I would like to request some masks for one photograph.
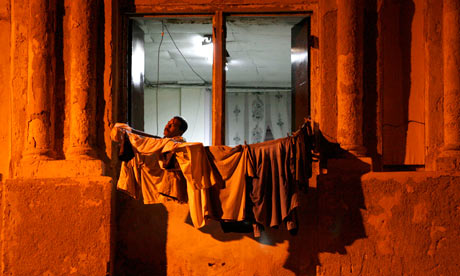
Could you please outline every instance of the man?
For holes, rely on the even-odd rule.
[[[186,180],[172,150],[177,143],[184,142],[182,135],[187,130],[188,126],[187,122],[181,116],[174,116],[166,125],[164,129],[164,138],[171,138],[166,139],[136,130],[131,128],[125,124],[119,124],[114,127],[115,131],[112,135],[114,141],[120,142],[124,150],[120,150],[119,159],[123,161],[117,186],[118,189],[124,191],[134,198],[140,198],[141,193],[145,204],[159,203],[169,199],[174,199],[180,202],[188,202]],[[133,137],[134,147],[129,140],[128,133],[138,134]],[[145,137],[155,138],[157,139],[145,139]]]
[[[183,133],[188,129],[188,125],[185,119],[179,116],[174,116],[165,126],[163,134],[165,136],[162,138],[167,138],[182,137],[179,140],[183,140],[182,138]],[[135,134],[136,134],[147,137],[156,138],[161,138],[161,137],[154,135],[149,134],[135,129],[133,129],[126,125],[127,127],[128,128],[124,127],[124,128]]]
[[[179,116],[175,116],[167,123],[164,129],[164,138],[169,138],[178,137],[182,136],[185,131],[187,130],[188,126],[187,122],[183,118]]]

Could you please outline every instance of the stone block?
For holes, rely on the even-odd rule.
[[[446,151],[441,154],[436,160],[436,169],[439,171],[460,171],[460,155],[456,152],[452,152]]]
[[[3,270],[1,275],[106,275],[107,271],[110,266],[112,248],[111,244],[112,228],[111,220],[113,187],[110,177],[97,177],[95,178],[57,178],[35,179],[14,179],[5,181],[3,187],[4,196],[2,237],[3,241],[3,247],[1,258]]]

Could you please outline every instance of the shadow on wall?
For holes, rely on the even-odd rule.
[[[370,165],[361,161],[341,148],[338,144],[330,142],[316,129],[317,139],[316,143],[320,158],[320,170],[328,169],[326,174],[316,176],[317,187],[309,190],[307,195],[303,195],[299,212],[299,234],[294,237],[285,237],[289,242],[289,256],[285,263],[284,267],[292,271],[297,275],[317,275],[317,267],[322,265],[319,261],[319,254],[325,252],[332,253],[347,254],[346,246],[353,244],[358,239],[366,238],[361,211],[365,207],[361,181],[361,175],[370,171]]]
[[[401,1],[386,1],[382,4],[380,13],[381,23],[385,28],[381,35],[382,37],[382,61],[384,65],[382,69],[382,77],[384,81],[381,88],[383,92],[382,98],[383,104],[383,165],[400,165],[405,164],[407,158],[407,154],[410,150],[408,137],[408,133],[415,134],[415,130],[409,129],[409,123],[423,124],[423,122],[416,121],[413,113],[410,119],[409,109],[413,109],[418,107],[412,104],[409,108],[410,103],[411,92],[418,92],[411,87],[414,86],[412,74],[416,74],[417,68],[412,68],[412,57],[418,53],[412,53],[412,48],[414,47],[412,39],[414,35],[412,33],[414,21],[415,5],[413,0],[403,0]],[[417,97],[413,93],[412,97]]]
[[[117,245],[115,260],[115,275],[158,276],[165,276],[167,272],[166,246],[168,214],[165,206],[161,204],[145,205],[142,201],[133,199],[121,192],[117,192],[117,200],[116,221],[117,225],[116,240]]]
[[[254,238],[253,233],[224,233],[218,222],[213,222],[206,226],[197,230],[223,242],[240,240],[247,237],[266,245],[274,246],[289,241],[288,256],[284,264],[285,268],[292,271],[297,275],[316,275],[319,265],[319,254],[325,252],[347,254],[346,246],[351,245],[355,241],[366,237],[360,210],[365,208],[360,178],[362,174],[370,169],[368,165],[360,161],[341,149],[338,145],[327,141],[320,133],[317,137],[317,150],[320,154],[320,167],[326,167],[326,162],[333,160],[341,160],[342,164],[335,169],[329,165],[328,174],[316,176],[317,187],[311,187],[300,195],[300,207],[298,208],[299,230],[296,235],[290,235],[283,225],[278,229],[273,229],[266,227],[259,238]],[[168,216],[166,208],[162,204],[150,205],[145,205],[140,201],[134,200],[118,191],[117,202],[117,250],[116,267],[117,275],[166,275],[167,271],[166,249]],[[191,225],[190,218],[183,222]],[[347,168],[352,168],[352,172],[348,171]]]
[[[290,235],[284,226],[279,229],[265,228],[260,238],[255,239],[252,233],[247,234],[239,233],[223,233],[218,223],[208,225],[198,230],[210,235],[215,239],[223,242],[242,239],[244,237],[252,238],[263,244],[275,246],[288,240],[289,244],[289,255],[283,267],[292,271],[297,275],[317,275],[317,266],[321,265],[319,261],[319,254],[324,252],[346,254],[346,247],[359,239],[366,238],[366,235],[360,210],[365,209],[363,193],[361,183],[361,175],[370,171],[370,165],[359,160],[347,152],[341,149],[338,144],[330,142],[316,129],[318,147],[316,151],[320,153],[320,167],[324,168],[329,167],[327,175],[320,175],[316,176],[317,187],[301,193],[300,198],[300,207],[298,208],[299,228],[297,235]],[[327,165],[328,160],[339,160],[339,166],[332,167]]]

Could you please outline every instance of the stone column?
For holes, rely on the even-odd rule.
[[[28,14],[28,76],[27,101],[26,114],[27,118],[26,141],[24,156],[27,159],[50,159],[53,155],[53,145],[52,109],[52,102],[55,86],[55,60],[54,51],[55,29],[55,10],[54,1],[40,0],[29,1]]]
[[[443,48],[444,70],[444,150],[451,150],[460,151],[460,1],[456,0],[445,0],[443,8]]]
[[[443,62],[444,102],[444,144],[443,151],[437,161],[437,167],[441,170],[452,170],[450,169],[460,170],[460,66],[460,1],[456,0],[443,0],[443,24],[442,28],[443,56]]]
[[[93,148],[95,139],[96,77],[96,72],[97,24],[97,0],[71,0],[71,19],[70,28],[71,60],[70,105],[70,135],[69,144],[66,154],[66,159],[91,159],[95,157],[95,153]]]
[[[363,8],[359,0],[349,0],[347,1],[337,1],[338,8],[337,21],[337,87],[338,121],[337,138],[342,148],[358,156],[363,156],[366,151],[363,145],[363,104],[362,100],[363,96],[362,46],[363,40],[362,28],[363,22]]]

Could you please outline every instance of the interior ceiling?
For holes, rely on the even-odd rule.
[[[226,72],[227,86],[258,87],[291,87],[291,27],[302,19],[301,17],[283,17],[227,17],[227,33],[226,48],[229,55],[227,62],[228,71]],[[144,78],[146,83],[156,84],[158,80],[157,70],[159,66],[159,83],[194,84],[203,84],[204,80],[210,84],[212,80],[212,56],[211,45],[202,45],[205,35],[212,35],[212,27],[211,18],[185,18],[160,19],[156,18],[136,18],[135,20],[144,33],[145,53],[145,67]],[[164,29],[163,41],[161,34]],[[158,65],[158,51],[160,61]]]

